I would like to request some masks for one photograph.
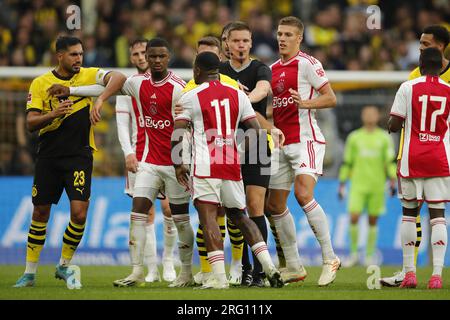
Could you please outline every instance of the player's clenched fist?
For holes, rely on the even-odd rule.
[[[57,108],[52,111],[54,114],[55,118],[57,117],[64,116],[67,114],[71,113],[72,109],[73,101],[66,99],[68,100],[64,100],[59,103]]]
[[[174,108],[174,112],[175,116],[177,116],[183,113],[183,108],[180,104],[176,104]]]

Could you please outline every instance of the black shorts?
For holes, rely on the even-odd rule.
[[[260,186],[266,188],[268,188],[270,180],[270,173],[271,163],[270,158],[271,154],[268,142],[264,150],[259,150],[259,145],[246,145],[246,150],[244,156],[244,163],[241,164],[241,169],[244,186],[251,185]],[[248,151],[250,150],[254,151],[253,153]]]
[[[69,200],[89,201],[91,190],[91,182],[93,163],[92,155],[89,156],[81,156],[54,158],[38,158],[35,168],[35,173],[32,191],[32,201],[34,205],[38,205],[57,204],[64,189],[66,190]]]
[[[268,188],[270,180],[270,174],[268,173],[270,170],[270,165],[254,164],[242,164],[241,167],[243,182],[245,187],[249,185],[254,185],[263,187]]]

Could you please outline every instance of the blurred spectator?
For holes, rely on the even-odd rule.
[[[244,0],[239,2],[210,0],[130,0],[126,1],[96,0],[95,33],[83,35],[83,29],[71,32],[89,40],[88,46],[95,43],[95,48],[90,46],[88,62],[102,62],[104,67],[129,67],[128,54],[129,42],[140,36],[150,39],[157,36],[166,38],[174,48],[174,65],[187,65],[190,49],[177,47],[182,38],[182,45],[195,49],[197,39],[209,34],[219,35],[223,26],[233,20],[246,20],[253,31],[253,43],[252,54],[269,64],[277,59],[276,25],[281,16],[292,14],[294,4],[289,0],[267,1]],[[449,27],[450,6],[448,1],[436,0],[402,1],[398,3],[385,0],[322,0],[318,1],[300,0],[302,17],[305,23],[304,50],[308,52],[309,48],[325,57],[327,69],[336,69],[407,70],[418,62],[418,39],[424,26],[437,23]],[[81,5],[81,1],[61,0],[56,1],[44,0],[12,0],[2,2],[0,29],[0,55],[2,64],[23,62],[23,65],[52,65],[52,45],[59,34],[68,32],[65,22],[67,6],[71,4]],[[367,16],[366,7],[373,4],[379,5],[382,10],[382,28],[370,30],[366,27]],[[354,60],[360,58],[364,59],[357,64]],[[375,61],[369,61],[367,57],[373,57]]]
[[[339,36],[338,29],[337,31],[336,27],[339,23],[339,18],[336,18],[336,9],[339,17],[339,8],[336,6],[331,6],[326,9],[318,12],[315,16],[314,23],[306,28],[304,36],[305,42],[310,46],[328,46],[338,40]]]
[[[260,54],[263,54],[271,60],[269,61],[274,61],[277,55],[278,48],[278,44],[274,35],[272,19],[270,15],[266,14],[262,14],[257,18],[258,22],[252,29],[252,48],[251,53],[260,56]]]
[[[83,43],[83,51],[84,49],[83,62],[84,66],[88,67],[101,66],[108,66],[109,62],[107,58],[99,49],[96,42],[96,38],[93,34],[84,38]]]
[[[178,25],[175,29],[175,34],[183,39],[187,44],[193,48],[195,48],[197,42],[200,38],[204,36],[209,32],[209,28],[203,21],[199,20],[197,16],[198,16],[197,11],[194,7],[190,7],[186,10],[183,22],[183,24]]]

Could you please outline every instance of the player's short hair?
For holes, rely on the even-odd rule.
[[[197,67],[202,71],[210,71],[217,70],[219,69],[220,61],[219,57],[215,54],[211,52],[202,52],[196,56],[195,63],[194,63],[196,67]]]
[[[221,45],[220,46],[220,41],[217,37],[213,36],[206,36],[197,41],[197,46],[198,48],[201,44],[202,45],[217,47],[220,51]]]
[[[61,36],[57,38],[55,45],[56,52],[66,51],[69,47],[79,44],[83,45],[82,44],[82,42],[79,38],[71,36]]]
[[[444,51],[450,41],[450,38],[448,30],[443,26],[439,25],[431,25],[426,27],[425,27],[423,31],[424,34],[432,34],[434,39],[438,42],[442,43],[444,46]]]
[[[151,39],[147,43],[146,50],[153,47],[166,47],[170,52],[170,47],[168,41],[162,38],[157,38],[159,37]]]
[[[442,55],[439,49],[430,47],[430,48],[423,49],[421,52],[420,59],[420,68],[423,74],[424,71],[431,72],[439,71],[442,67]]]
[[[137,38],[135,39],[131,42],[130,43],[129,48],[130,50],[135,46],[138,44],[143,43],[147,44],[148,42],[148,40],[144,38]]]
[[[300,32],[300,34],[303,34],[304,28],[304,26],[301,20],[298,18],[294,16],[283,17],[279,22],[278,25],[286,25],[293,26],[298,28]]]
[[[230,27],[231,27],[234,22],[230,22],[226,24],[223,28],[221,34],[220,40],[222,41],[223,37],[224,34],[229,32]]]
[[[247,23],[240,21],[234,21],[236,22],[232,22],[228,28],[228,35],[233,31],[243,31],[243,30],[251,32],[250,28]]]

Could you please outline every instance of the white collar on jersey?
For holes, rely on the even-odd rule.
[[[158,81],[154,81],[152,77],[150,72],[148,72],[144,75],[147,77],[148,77],[152,84],[152,85],[157,86],[163,85],[172,75],[172,71],[168,71],[168,73],[166,77]]]
[[[247,64],[243,65],[239,68],[235,68],[232,64],[230,60],[229,63],[231,67],[234,71],[238,73],[244,70],[248,67],[249,67],[251,63],[254,60],[250,58],[250,60]]]

